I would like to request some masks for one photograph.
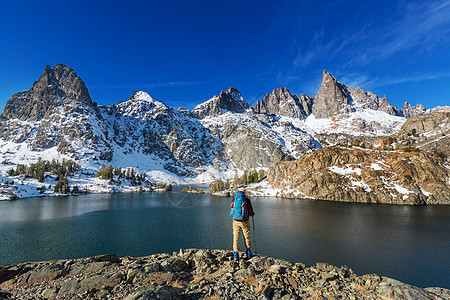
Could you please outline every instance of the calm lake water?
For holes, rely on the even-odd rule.
[[[232,225],[228,217],[230,198],[190,194],[175,191],[170,193],[101,194],[70,197],[34,198],[0,203],[0,264],[10,264],[31,261],[86,257],[106,253],[114,253],[120,256],[144,256],[156,253],[177,251],[182,248],[232,249]],[[327,202],[270,198],[252,198],[255,214],[255,235],[251,232],[254,252],[310,265],[320,262],[326,262],[337,266],[346,265],[352,268],[357,274],[374,273],[395,278],[401,281],[422,287],[435,286],[450,288],[450,206],[425,206],[419,207]],[[245,249],[241,237],[241,250]]]

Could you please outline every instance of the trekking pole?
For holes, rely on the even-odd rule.
[[[257,255],[256,242],[256,237],[255,228],[254,215],[252,218],[253,227],[254,243],[255,255]]]

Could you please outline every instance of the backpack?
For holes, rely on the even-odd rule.
[[[244,192],[240,191],[238,191],[235,195],[233,202],[231,206],[230,215],[233,219],[234,220],[245,220],[249,219],[249,214],[247,210],[246,203],[247,201]],[[234,202],[234,207],[233,205]]]

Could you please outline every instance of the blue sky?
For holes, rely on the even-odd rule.
[[[15,92],[28,90],[43,72],[45,65],[65,64],[71,66],[84,80],[94,101],[100,104],[112,104],[129,98],[134,91],[143,90],[174,108],[183,107],[192,108],[231,86],[238,88],[246,100],[253,105],[267,93],[278,87],[286,87],[293,93],[315,96],[319,88],[323,69],[327,70],[341,82],[353,88],[359,86],[380,96],[386,95],[391,103],[401,107],[405,101],[415,104],[422,103],[428,108],[450,104],[450,0],[422,1],[294,1],[290,0],[270,1],[211,1],[96,1],[92,0],[38,1],[3,0],[0,12],[0,109]]]

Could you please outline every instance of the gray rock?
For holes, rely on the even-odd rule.
[[[424,114],[426,111],[425,107],[421,104],[417,104],[416,106],[412,106],[410,103],[406,102],[405,102],[401,110],[402,114],[407,118],[409,118],[415,115],[420,114]]]
[[[54,264],[49,264],[35,270],[31,271],[29,276],[28,277],[28,282],[29,284],[34,283],[51,280],[57,279],[64,276],[68,274],[69,268],[68,264],[62,263],[58,263]]]
[[[139,291],[131,294],[126,297],[125,300],[139,300],[154,299],[171,300],[175,300],[182,299],[182,298],[179,293],[175,288],[165,286],[161,286],[156,288],[156,290]]]
[[[41,295],[43,299],[55,299],[57,298],[58,290],[57,288],[48,288],[44,290]]]
[[[349,92],[346,86],[338,82],[331,74],[324,70],[323,73],[322,83],[318,92],[314,98],[314,102],[312,108],[312,114],[317,118],[328,118],[336,114],[343,113],[348,113],[352,111],[351,102],[351,97]]]
[[[240,93],[237,89],[231,87],[226,91],[221,91],[220,96],[215,96],[211,99],[203,103],[198,105],[193,109],[192,114],[198,118],[211,117],[215,117],[226,112],[231,112],[240,113],[244,112],[248,109],[251,109],[251,107],[242,97]]]
[[[406,299],[410,300],[421,299],[427,299],[429,295],[425,290],[409,285],[387,277],[383,277],[382,281],[375,287],[375,291],[381,295],[386,297],[390,297],[396,299]]]
[[[170,259],[163,262],[161,265],[162,270],[166,272],[180,272],[185,270],[189,267],[187,263],[184,261],[180,259],[174,258],[175,259]]]
[[[261,102],[257,101],[254,111],[257,113],[261,113],[270,114],[277,116],[284,116],[302,119],[305,119],[310,113],[310,108],[312,104],[312,98],[302,94],[301,102],[296,95],[292,95],[287,88],[277,88],[279,89],[274,89],[272,93],[265,96]]]
[[[159,263],[153,263],[147,266],[145,266],[145,272],[149,273],[158,272],[162,270],[163,270],[163,268],[161,264]]]
[[[104,275],[95,275],[84,279],[79,282],[79,288],[81,292],[85,291],[90,292],[99,290],[104,289],[110,289],[114,287],[119,284],[122,280],[122,276],[120,274],[116,274],[112,276]]]
[[[61,296],[66,296],[76,294],[78,289],[78,280],[74,279],[66,279],[62,284],[60,289],[58,293]]]
[[[106,255],[101,255],[92,257],[91,259],[98,262],[107,262],[116,263],[120,263],[120,259],[117,255],[113,254],[104,254]]]
[[[381,111],[385,112],[391,115],[402,115],[402,112],[398,110],[389,103],[388,99],[384,95],[381,99],[375,94],[369,91],[365,92],[362,88],[358,87],[353,90],[347,86],[346,88],[350,95],[353,102],[352,104],[360,108],[364,108],[369,109]]]

